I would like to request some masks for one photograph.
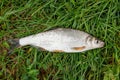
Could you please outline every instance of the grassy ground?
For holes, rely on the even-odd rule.
[[[100,0],[102,1],[96,0],[79,0],[75,2],[75,0],[69,0],[71,1],[63,0],[31,0],[27,1],[23,0],[0,0],[0,79],[3,80],[58,80],[119,80],[120,74],[120,2],[117,1],[119,0]],[[12,54],[8,56],[7,53],[10,48],[10,47],[7,41],[9,39],[21,38],[22,37],[52,29],[57,27],[62,27],[75,29],[82,30],[91,34],[97,37],[105,42],[105,46],[104,48],[87,51],[83,53],[77,53],[69,54],[61,53],[57,54],[48,52],[43,52],[39,51],[35,48],[30,46],[23,47],[19,49],[15,49],[13,53],[14,54]]]

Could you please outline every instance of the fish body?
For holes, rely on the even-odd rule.
[[[23,38],[20,38],[18,42],[20,46],[23,46],[30,45],[42,48],[42,50],[44,50],[52,52],[69,52],[67,53],[74,52],[81,52],[92,49],[99,48],[104,46],[104,42],[100,40],[99,40],[87,33],[82,31],[71,29],[61,28],[57,28],[59,29],[56,29],[40,33],[39,33],[35,35],[28,36]]]

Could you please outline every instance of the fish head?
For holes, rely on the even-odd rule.
[[[88,46],[92,48],[99,48],[103,47],[105,43],[102,41],[92,36],[88,36],[87,41]]]

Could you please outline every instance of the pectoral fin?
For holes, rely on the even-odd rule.
[[[83,46],[81,47],[72,47],[72,49],[77,50],[82,50],[86,48],[87,47]]]

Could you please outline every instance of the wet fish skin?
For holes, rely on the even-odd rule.
[[[19,45],[22,46],[30,45],[39,47],[43,49],[44,50],[52,52],[68,52],[66,53],[75,52],[81,52],[97,48],[100,48],[104,46],[104,42],[96,38],[85,32],[77,30],[71,29],[61,28],[57,28],[59,29],[56,29],[40,33],[22,38],[19,39]]]

